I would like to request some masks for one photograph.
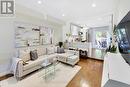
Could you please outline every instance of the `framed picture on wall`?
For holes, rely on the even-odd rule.
[[[49,28],[50,27],[40,26],[40,43],[41,45],[48,44],[52,44],[53,42],[53,29]]]
[[[40,36],[39,38],[40,31],[39,26],[25,23],[24,23],[19,22],[15,24],[15,47],[20,47],[35,46],[40,45]]]

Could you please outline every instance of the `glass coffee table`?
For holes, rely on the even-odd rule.
[[[56,70],[56,65],[60,63],[56,60],[55,60],[49,64],[45,66],[43,66],[44,70],[44,72],[43,76],[45,79],[45,80],[51,75],[53,75],[54,77]]]

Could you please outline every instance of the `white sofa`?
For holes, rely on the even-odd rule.
[[[20,78],[30,73],[43,67],[42,64],[46,62],[48,64],[52,62],[54,58],[55,59],[56,58],[57,60],[62,61],[61,59],[64,58],[66,61],[63,62],[70,64],[71,65],[75,65],[79,60],[79,56],[78,52],[74,53],[76,52],[74,51],[65,50],[65,53],[60,54],[56,53],[55,47],[53,46],[49,47],[45,47],[43,48],[39,47],[35,48],[37,51],[38,55],[38,59],[37,59],[33,61],[29,59],[30,55],[29,57],[30,53],[30,49],[29,51],[27,51],[28,49],[24,49],[24,51],[26,50],[26,52],[22,53],[21,51],[20,53],[21,49],[19,50],[19,58],[23,60],[24,61],[19,61],[17,68],[16,75],[16,77]],[[70,58],[70,56],[75,56],[75,58]],[[24,64],[26,65],[22,64],[25,62],[29,64]],[[24,53],[27,54],[23,56]],[[23,49],[22,50],[23,52]]]
[[[69,50],[65,50],[65,53],[59,54],[58,55],[57,60],[65,63],[73,66],[79,61],[79,51]]]

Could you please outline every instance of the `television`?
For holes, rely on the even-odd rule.
[[[126,61],[128,63],[129,63],[130,66],[130,10],[127,14],[121,21],[117,26],[117,38],[119,50],[123,57]]]

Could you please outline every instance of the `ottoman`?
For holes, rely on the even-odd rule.
[[[73,66],[79,61],[79,57],[76,55],[72,55],[74,56],[69,56],[67,59],[67,63]]]

